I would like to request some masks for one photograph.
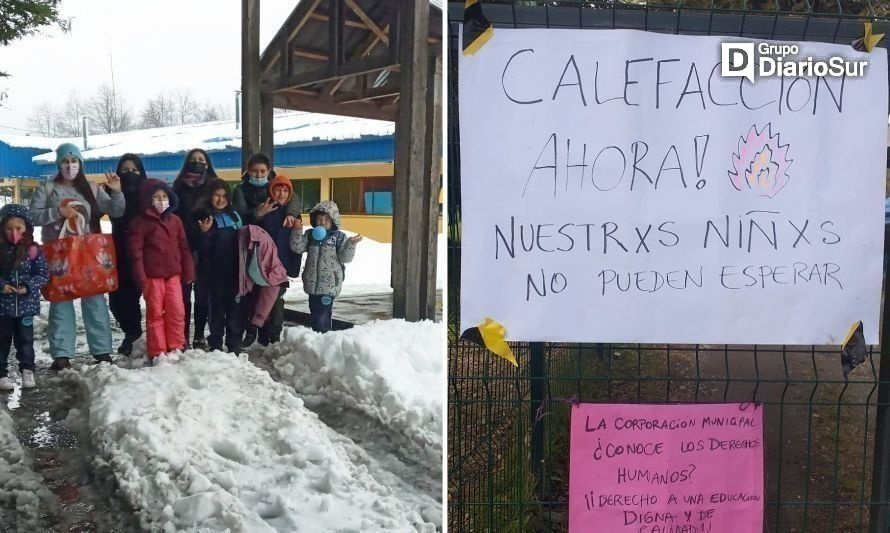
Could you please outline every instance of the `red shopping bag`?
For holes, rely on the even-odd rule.
[[[59,239],[43,244],[43,252],[49,267],[50,278],[48,284],[43,287],[41,292],[45,299],[51,302],[61,302],[115,291],[118,286],[116,255],[112,236],[105,234],[82,234],[85,223],[84,217],[80,215],[77,220],[75,233],[70,235],[69,222],[64,222]]]

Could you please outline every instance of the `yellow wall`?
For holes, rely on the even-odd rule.
[[[392,241],[392,217],[384,215],[341,215],[342,228],[351,231],[364,235],[376,241],[388,243]]]
[[[284,175],[291,179],[297,180],[306,179],[320,179],[320,200],[331,200],[331,181],[338,178],[394,176],[394,167],[392,163],[358,163],[353,164],[289,167],[276,167],[276,173]],[[392,242],[392,216],[380,215],[341,215],[343,228],[366,236],[376,241],[388,243]],[[442,233],[442,220],[439,216],[438,225],[438,231]],[[304,223],[308,224],[308,216],[304,216]]]

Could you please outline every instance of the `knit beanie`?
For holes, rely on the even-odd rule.
[[[62,143],[56,150],[56,165],[60,166],[63,158],[67,156],[73,156],[77,158],[82,164],[83,160],[81,153],[79,149],[75,144],[71,143]]]

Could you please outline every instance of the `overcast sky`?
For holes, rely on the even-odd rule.
[[[103,82],[110,85],[113,60],[115,88],[137,112],[148,98],[160,92],[189,88],[201,103],[209,100],[234,107],[234,91],[240,88],[241,1],[234,0],[63,0],[60,7],[63,17],[72,18],[72,31],[65,35],[56,27],[43,28],[39,34],[22,39],[0,48],[0,70],[10,74],[10,78],[0,78],[0,89],[5,89],[8,94],[0,109],[0,126],[29,129],[28,120],[33,108],[47,100],[62,106],[71,90],[76,90],[82,96],[90,96]],[[296,4],[298,0],[261,0],[261,52]]]

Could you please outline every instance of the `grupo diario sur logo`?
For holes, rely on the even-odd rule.
[[[824,58],[815,58],[811,56],[800,56],[800,46],[789,43],[752,42],[721,42],[721,75],[725,77],[743,77],[752,82],[758,77],[775,77],[779,76],[790,77],[860,77],[864,75],[868,62],[867,60],[850,60],[841,56],[835,56]]]

